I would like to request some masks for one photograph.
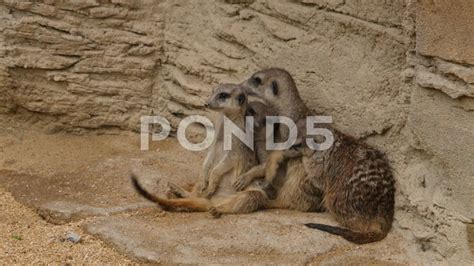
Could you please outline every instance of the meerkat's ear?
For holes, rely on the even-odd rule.
[[[238,103],[240,106],[244,104],[246,99],[245,94],[242,93],[238,95],[237,98]]]
[[[276,80],[273,80],[271,84],[272,91],[274,95],[277,95],[279,90],[278,84]]]

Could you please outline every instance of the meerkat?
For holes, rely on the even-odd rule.
[[[259,118],[256,122],[257,125],[262,125],[256,127],[255,136],[255,149],[259,163],[259,164],[253,167],[245,173],[237,178],[233,185],[236,190],[240,191],[244,189],[255,180],[262,177],[264,182],[261,184],[267,189],[266,192],[269,193],[272,189],[273,180],[276,176],[278,170],[282,163],[291,158],[295,158],[303,155],[300,149],[294,149],[299,145],[294,145],[288,150],[271,151],[266,149],[267,135],[266,126],[262,126],[266,123],[266,118],[270,116],[276,116],[279,114],[273,108],[261,102],[255,101],[250,103],[251,108],[253,113],[257,113]],[[279,124],[275,124],[273,129],[275,138],[279,140]],[[298,138],[297,142],[301,142],[300,138]]]
[[[255,179],[264,176],[265,179],[262,185],[267,193],[275,191],[276,195],[265,204],[264,208],[290,209],[305,212],[319,212],[324,211],[322,200],[322,190],[311,183],[307,177],[301,158],[302,154],[300,149],[294,150],[293,149],[281,151],[268,151],[264,148],[266,139],[260,142],[262,146],[260,154],[260,164],[254,167],[236,180],[234,187],[238,190],[242,190]],[[311,112],[304,106],[298,106],[296,105],[291,107],[291,119],[298,120],[304,117]],[[275,134],[276,140],[286,140],[289,135],[289,129],[286,127],[278,127],[276,123]],[[260,107],[266,110],[271,110],[271,112],[266,114],[274,116],[279,114],[281,106],[271,105],[264,103]],[[300,94],[295,94],[291,98],[297,98]],[[291,176],[292,178],[288,180],[286,176]],[[297,142],[302,140],[298,137]],[[296,127],[300,127],[299,123]]]
[[[325,127],[333,133],[334,143],[329,149],[322,151],[314,151],[305,146],[301,160],[306,173],[305,178],[297,177],[296,181],[290,170],[287,172],[289,184],[285,184],[281,191],[286,186],[293,186],[302,187],[308,183],[317,193],[313,196],[316,200],[320,199],[322,190],[322,205],[343,227],[312,223],[305,224],[308,227],[318,229],[333,234],[339,235],[352,242],[362,244],[382,240],[391,228],[394,214],[394,205],[395,183],[390,165],[385,155],[381,152],[360,141],[337,130],[326,124],[321,124],[317,127]],[[281,115],[287,116],[298,123],[312,113],[306,106],[299,94],[294,81],[290,74],[286,70],[273,68],[264,70],[256,73],[243,83],[249,93],[254,94],[261,98]],[[291,192],[305,194],[303,189],[296,189]]]
[[[248,103],[248,110],[246,115],[254,117],[254,151],[257,157],[259,164],[253,167],[248,171],[237,178],[233,184],[234,188],[238,191],[242,191],[256,179],[265,177],[265,172],[269,171],[267,169],[277,169],[282,161],[291,155],[282,154],[273,160],[271,160],[276,162],[266,167],[267,156],[269,152],[266,149],[266,116],[273,116],[277,115],[276,111],[268,105],[266,105],[260,101],[253,101]],[[168,183],[168,188],[169,186],[171,196],[182,198],[194,196],[201,196],[204,191],[206,181],[203,181],[190,188],[189,191],[173,183]],[[203,165],[207,165],[213,155],[212,150],[207,156]],[[278,130],[278,123],[273,126]],[[266,183],[262,183],[263,186]]]
[[[258,164],[257,157],[253,150],[232,135],[232,150],[224,150],[223,121],[225,116],[241,129],[245,131],[245,118],[249,113],[248,100],[244,90],[241,86],[233,84],[223,84],[218,87],[207,102],[205,107],[221,112],[216,128],[216,137],[210,148],[203,166],[203,180],[197,184],[191,193],[176,185],[172,187],[182,198],[166,199],[153,195],[145,190],[138,182],[136,175],[131,175],[132,183],[139,194],[161,206],[166,210],[175,211],[209,211],[214,217],[218,217],[222,213],[249,213],[257,210],[267,203],[267,195],[255,181],[243,191],[237,192],[232,186],[235,178],[246,172],[252,167]]]

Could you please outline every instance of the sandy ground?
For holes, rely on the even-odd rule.
[[[46,134],[29,129],[3,127],[0,131],[0,261],[6,264],[52,263],[132,263],[136,262],[171,263],[280,263],[326,265],[385,265],[416,264],[441,261],[420,249],[420,244],[410,238],[410,232],[395,223],[392,231],[384,241],[362,246],[352,244],[338,237],[305,228],[302,223],[309,221],[328,223],[335,223],[327,214],[302,213],[282,210],[262,211],[247,215],[233,215],[211,220],[206,213],[167,213],[140,198],[131,187],[128,178],[129,169],[139,169],[144,185],[156,193],[164,193],[164,179],[182,184],[192,182],[198,174],[204,154],[185,151],[174,139],[152,144],[150,151],[142,152],[139,148],[139,134],[99,135],[91,133],[80,136],[68,134]],[[68,232],[74,232],[81,236],[81,242],[76,244],[64,239]]]
[[[53,225],[43,220],[37,215],[35,211],[15,201],[11,194],[2,189],[0,192],[0,261],[5,265],[17,264],[50,263],[60,264],[70,263],[74,264],[95,263],[131,263],[133,261],[104,244],[101,240],[87,234],[81,228],[81,222],[62,225]],[[65,239],[68,232],[74,232],[82,237],[80,242],[75,244]]]
[[[55,199],[76,200],[94,203],[95,206],[108,205],[105,199],[115,194],[112,186],[105,184],[111,180],[102,179],[106,183],[100,183],[101,179],[94,176],[89,176],[87,181],[79,175],[90,168],[106,154],[115,154],[130,147],[119,143],[108,143],[108,136],[95,136],[92,141],[78,136],[56,135],[50,135],[29,129],[2,127],[0,132],[0,260],[3,264],[60,263],[84,264],[97,263],[130,263],[136,261],[117,251],[97,238],[88,234],[83,230],[82,225],[88,222],[88,218],[60,225],[51,224],[42,219],[37,212],[38,206]],[[69,232],[74,232],[81,237],[80,243],[74,243],[65,239]],[[111,193],[104,197],[103,189],[109,189]],[[98,182],[90,182],[90,179],[98,179]],[[116,198],[121,199],[119,194]]]

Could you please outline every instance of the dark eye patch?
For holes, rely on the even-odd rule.
[[[279,90],[278,83],[276,81],[272,81],[272,86],[271,86],[273,94],[276,95],[277,95]]]
[[[237,98],[239,105],[245,104],[244,103],[246,99],[244,94],[239,94]]]
[[[263,83],[261,78],[259,77],[253,77],[252,79],[252,83],[256,86],[262,85]]]
[[[230,96],[228,95],[230,94],[223,92],[218,94],[218,98],[222,100],[226,99]]]

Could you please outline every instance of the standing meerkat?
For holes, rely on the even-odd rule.
[[[307,174],[305,179],[298,178],[300,183],[311,184],[318,193],[314,197],[318,200],[320,196],[319,191],[323,192],[323,205],[343,227],[339,227],[313,223],[306,224],[306,226],[339,235],[352,242],[362,244],[381,240],[386,236],[392,225],[394,213],[394,205],[395,183],[391,168],[386,157],[383,153],[352,137],[344,134],[326,124],[319,124],[318,127],[328,129],[333,133],[334,143],[329,149],[322,151],[314,151],[305,146],[302,161]],[[276,109],[279,114],[290,118],[298,124],[311,113],[299,95],[294,81],[289,73],[282,69],[273,68],[264,70],[254,74],[242,84],[251,93],[261,98],[269,105]],[[295,179],[289,171],[287,182]],[[301,184],[290,182],[290,185],[300,186]],[[304,191],[295,191],[299,193]]]
[[[248,147],[234,136],[232,136],[232,150],[224,150],[224,115],[242,130],[245,131],[245,120],[250,111],[248,107],[247,97],[244,90],[241,86],[233,84],[223,84],[218,87],[207,102],[206,107],[221,112],[216,128],[216,137],[203,164],[203,180],[197,183],[192,192],[188,192],[177,185],[171,185],[175,193],[184,198],[164,199],[149,193],[140,185],[135,174],[131,176],[132,182],[137,192],[149,200],[155,202],[166,210],[175,211],[208,211],[214,216],[218,216],[222,213],[249,213],[257,210],[267,203],[267,195],[259,186],[258,181],[254,182],[243,191],[237,192],[232,185],[236,178],[258,164],[257,157],[253,150]]]

